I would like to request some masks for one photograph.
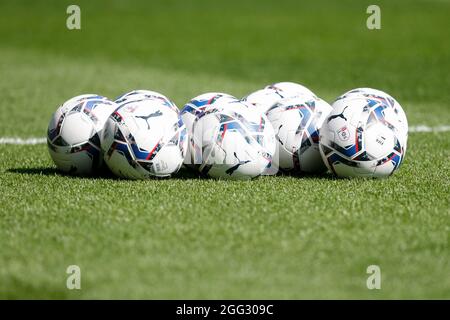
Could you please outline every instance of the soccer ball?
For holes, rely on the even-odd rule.
[[[306,87],[300,84],[292,82],[280,82],[272,84],[271,84],[265,87],[267,89],[274,89],[282,93],[286,96],[293,97],[300,95],[311,96],[316,97],[315,93],[310,90]]]
[[[197,116],[208,109],[218,105],[218,102],[229,101],[235,101],[239,100],[235,97],[225,93],[215,92],[208,92],[210,93],[205,93],[191,99],[183,108],[180,113],[183,120],[188,130],[188,132],[192,132],[192,126]]]
[[[394,112],[397,116],[395,122],[396,128],[402,132],[401,136],[399,138],[408,137],[408,123],[406,115],[402,107],[393,97],[386,93],[380,90],[369,88],[358,88],[349,91],[345,93],[336,99],[337,100],[350,97],[358,96],[362,96],[372,100],[378,101],[386,105],[394,110]],[[407,141],[406,140],[402,141],[406,152],[406,145]]]
[[[125,101],[111,115],[106,123],[102,147],[104,154],[104,159],[111,171],[119,177],[133,179],[143,179],[153,177],[167,177],[177,172],[181,166],[183,161],[187,143],[187,133],[186,128],[178,113],[168,106],[166,102],[158,98],[147,98],[134,101]]]
[[[175,103],[170,100],[169,98],[162,94],[154,91],[146,90],[134,90],[123,94],[115,99],[115,101],[118,105],[122,105],[125,103],[132,101],[136,101],[148,99],[155,99],[161,101],[165,105],[173,110],[178,113],[179,110]]]
[[[241,99],[252,106],[261,113],[266,113],[267,110],[279,101],[286,97],[283,94],[275,89],[265,88],[266,89],[261,89],[254,92]]]
[[[198,165],[198,170],[203,174],[214,178],[229,179],[251,179],[263,174],[266,169],[270,167],[275,150],[275,137],[273,129],[265,115],[258,112],[241,101],[220,102],[214,107],[200,114],[194,121],[192,142],[193,148],[193,163]]]
[[[48,127],[47,136],[47,144],[49,153],[53,161],[59,170],[68,173],[80,175],[88,175],[94,173],[102,165],[101,142],[101,137],[105,122],[116,107],[115,103],[102,96],[94,94],[86,94],[72,98],[61,105],[52,116]]]
[[[329,169],[336,175],[342,177],[385,177],[390,175],[401,166],[406,150],[407,134],[400,124],[399,116],[393,108],[379,99],[374,99],[360,95],[352,95],[336,100],[333,104],[333,110],[324,123],[320,131],[320,150],[324,161]]]
[[[325,172],[327,169],[321,158],[319,147],[319,129],[330,112],[332,108],[329,104],[322,100],[311,96],[299,96],[295,98],[282,100],[271,107],[266,114],[274,129],[277,142],[277,146],[276,153],[273,159],[274,165],[284,172],[293,172],[318,173]]]
[[[221,106],[226,105],[224,102],[233,101],[237,101],[238,99],[230,95],[225,93],[215,92],[208,92],[200,95],[190,100],[183,108],[180,113],[182,119],[187,129],[189,137],[192,137],[192,130],[193,124],[196,118],[203,112],[214,107],[221,105]],[[193,164],[192,161],[190,144],[189,142],[184,163],[189,167]]]
[[[268,109],[274,105],[278,102],[284,99],[300,96],[316,97],[314,93],[305,87],[301,85],[295,83],[289,82],[281,82],[266,86],[264,89],[258,90],[248,95],[242,99],[244,101],[255,107],[257,109],[262,113],[266,113]]]

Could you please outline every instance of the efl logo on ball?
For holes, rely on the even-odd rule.
[[[343,126],[345,127],[340,128],[337,133],[338,133],[339,138],[343,141],[347,141],[350,137],[350,134],[348,129],[347,126]]]

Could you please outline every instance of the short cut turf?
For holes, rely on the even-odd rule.
[[[275,298],[450,298],[450,220],[449,185],[450,133],[410,133],[405,163],[395,175],[385,180],[335,179],[329,174],[316,177],[268,177],[242,182],[200,179],[184,170],[171,180],[125,181],[110,177],[80,178],[58,174],[43,144],[32,146],[0,145],[0,298]],[[307,4],[296,1],[79,1],[82,14],[82,30],[70,31],[65,28],[67,1],[17,1],[0,3],[0,93],[0,136],[43,137],[51,114],[61,102],[81,93],[99,93],[113,98],[130,89],[152,89],[170,96],[180,107],[193,96],[208,91],[223,91],[240,97],[274,81],[298,81],[331,102],[336,96],[354,87],[368,86],[388,91],[402,103],[411,125],[449,125],[450,82],[449,3],[445,1],[378,1],[382,11],[382,30],[370,31],[366,27],[368,1],[315,1]],[[66,289],[66,267],[78,264],[82,273],[81,290]],[[367,266],[379,264],[382,274],[382,290],[367,290]]]

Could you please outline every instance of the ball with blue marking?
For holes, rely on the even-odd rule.
[[[78,175],[90,175],[95,173],[101,168],[102,164],[101,139],[106,121],[112,112],[116,109],[117,105],[105,97],[95,94],[84,94],[72,98],[62,104],[55,112],[52,116],[47,131],[47,144],[49,153],[53,161],[59,170],[68,173]]]
[[[354,94],[337,99],[332,105],[333,110],[324,123],[320,131],[320,149],[323,160],[331,172],[340,177],[373,177],[378,178],[390,176],[399,169],[405,157],[407,141],[407,130],[404,126],[404,121],[394,108],[380,99],[369,96]]]

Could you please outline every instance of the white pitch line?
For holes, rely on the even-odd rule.
[[[46,137],[32,137],[28,138],[10,137],[0,137],[0,145],[6,144],[11,145],[33,145],[42,144],[46,143]],[[408,131],[411,133],[446,132],[450,132],[450,125],[443,125],[432,127],[424,125],[419,125],[415,126],[410,126]]]
[[[46,138],[42,137],[21,138],[16,137],[0,137],[0,144],[20,145],[33,145],[46,143]]]
[[[450,131],[450,126],[448,125],[443,125],[432,127],[424,125],[420,125],[416,126],[411,126],[408,131],[413,133],[420,132],[446,132]]]

